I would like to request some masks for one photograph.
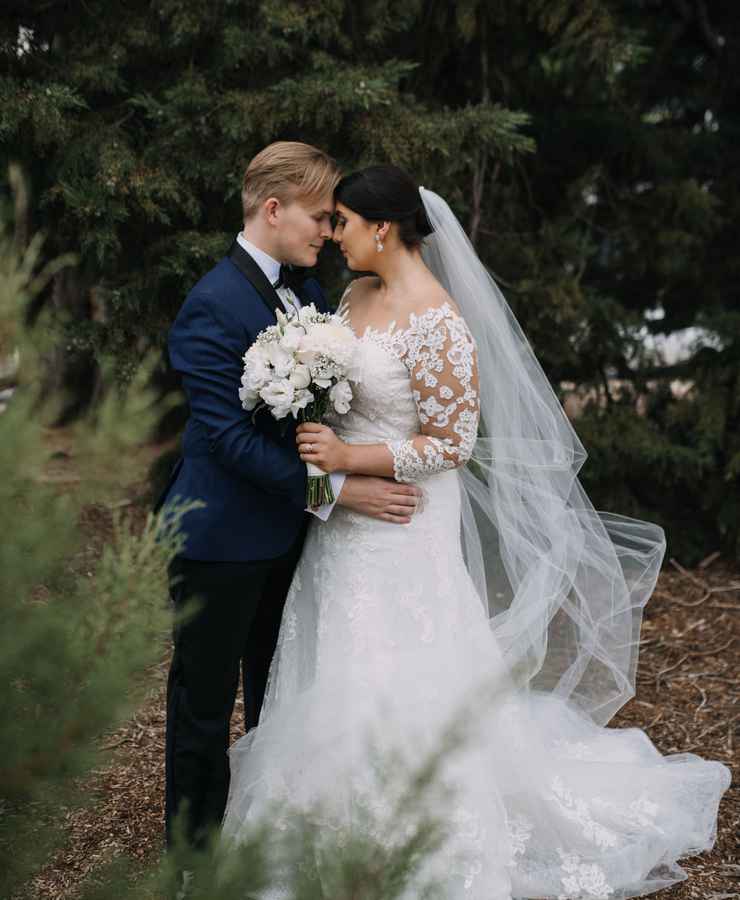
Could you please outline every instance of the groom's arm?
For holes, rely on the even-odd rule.
[[[301,509],[305,507],[306,485],[306,468],[293,450],[272,440],[253,425],[251,415],[242,409],[238,394],[243,364],[242,359],[247,347],[243,345],[242,330],[236,323],[228,321],[228,314],[207,297],[190,294],[171,330],[169,340],[170,357],[173,368],[181,374],[192,416],[205,427],[210,451],[224,468],[268,492],[285,496]]]
[[[389,478],[376,477],[361,475],[347,475],[337,501],[338,505],[345,507],[357,513],[397,524],[409,524],[421,498],[421,490],[415,485],[397,483]]]

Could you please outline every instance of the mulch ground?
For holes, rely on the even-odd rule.
[[[734,783],[721,805],[718,838],[713,852],[683,861],[689,880],[652,896],[665,900],[729,900],[740,897],[740,863],[735,842],[740,831],[740,791],[737,784],[738,684],[738,648],[740,641],[740,571],[714,555],[689,572],[673,560],[667,564],[644,617],[637,695],[612,722],[615,727],[637,726],[645,730],[662,753],[692,752],[734,766]],[[149,693],[136,713],[119,731],[102,737],[101,744],[110,754],[107,766],[93,773],[81,788],[90,802],[66,814],[67,840],[34,881],[34,895],[45,900],[72,898],[80,884],[113,857],[122,853],[144,865],[155,860],[162,852],[162,835],[165,683],[168,659],[150,671]],[[93,559],[110,528],[110,510],[104,506],[86,506],[81,523],[90,540],[83,552]],[[240,708],[233,727],[238,734]]]

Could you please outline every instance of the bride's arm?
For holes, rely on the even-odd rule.
[[[405,360],[411,376],[411,386],[420,422],[420,432],[409,439],[375,444],[345,444],[326,426],[307,423],[299,427],[297,437],[301,459],[314,463],[329,472],[341,470],[349,473],[393,477],[398,481],[413,482],[437,472],[465,464],[470,457],[476,439],[479,409],[477,361],[474,342],[463,320],[449,308],[431,310],[417,320],[411,348]]]

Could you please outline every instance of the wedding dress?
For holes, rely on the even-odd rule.
[[[492,618],[474,578],[463,534],[463,467],[473,452],[478,422],[478,383],[475,343],[464,319],[448,302],[381,331],[369,327],[359,338],[360,375],[350,413],[330,421],[340,438],[351,443],[386,443],[393,454],[396,479],[420,484],[424,503],[407,526],[384,523],[337,506],[326,523],[313,522],[288,597],[259,726],[234,744],[231,753],[232,784],[224,825],[225,837],[236,842],[266,815],[277,829],[289,830],[295,809],[305,812],[333,842],[365,835],[381,842],[394,831],[394,765],[401,776],[444,741],[449,722],[463,723],[464,734],[441,759],[439,777],[449,791],[432,811],[449,829],[445,846],[429,860],[419,877],[432,880],[449,900],[510,900],[514,898],[627,898],[663,888],[685,877],[676,860],[713,846],[719,798],[730,782],[726,767],[685,753],[662,758],[643,731],[601,727],[581,702],[519,677],[508,653],[507,620]],[[418,885],[408,890],[409,899],[419,895]],[[269,897],[289,896],[278,888]]]

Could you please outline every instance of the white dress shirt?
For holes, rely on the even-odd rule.
[[[274,286],[279,279],[281,263],[248,241],[241,232],[237,236],[237,242],[253,258],[270,282]],[[291,288],[281,285],[276,291],[286,311],[290,312],[299,310],[302,304]]]
[[[236,239],[240,246],[253,258],[273,286],[279,278],[281,263],[246,239],[241,231]],[[302,304],[296,294],[289,287],[282,285],[275,290],[287,312],[300,310]],[[346,477],[345,473],[330,473],[330,479],[335,499],[339,496]],[[307,511],[314,514],[323,521],[328,520],[335,503],[323,505],[315,510],[307,507]]]

